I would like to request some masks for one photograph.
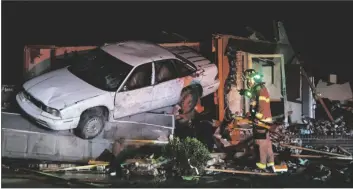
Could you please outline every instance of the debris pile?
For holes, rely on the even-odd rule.
[[[347,125],[345,121],[343,116],[339,116],[334,122],[329,122],[331,121],[321,119],[317,120],[308,118],[304,118],[303,121],[306,124],[302,127],[301,127],[299,131],[298,132],[297,130],[298,134],[305,135],[330,135],[353,136],[353,129],[351,125]]]
[[[349,101],[336,101],[332,100],[325,98],[327,99],[323,99],[324,103],[329,109],[334,120],[330,121],[327,120],[327,115],[322,110],[321,104],[316,109],[316,119],[309,118],[307,117],[303,117],[302,120],[304,124],[294,129],[298,134],[305,135],[324,135],[347,136],[353,136],[353,103]]]
[[[123,168],[123,178],[130,180],[131,176],[133,178],[138,178],[151,179],[155,182],[161,182],[166,180],[166,172],[164,167],[162,166],[164,165],[170,161],[170,160],[160,157],[154,160],[153,155],[148,158],[135,160],[135,163],[131,163],[126,165],[126,166],[121,167]]]
[[[292,175],[302,176],[307,181],[318,181],[326,183],[336,179],[341,179],[341,183],[352,183],[353,169],[352,155],[341,147],[330,147],[314,148],[309,146],[301,147],[301,140],[294,138],[288,139],[290,144],[283,142],[274,142],[275,147],[276,165],[273,169],[259,170],[255,168],[254,164],[250,159],[243,161],[232,158],[223,153],[210,153],[204,144],[194,138],[187,138],[183,139],[175,138],[170,140],[167,145],[156,148],[150,148],[134,150],[126,148],[120,151],[111,162],[102,161],[98,159],[89,161],[87,165],[75,166],[71,164],[65,164],[56,166],[47,164],[36,166],[36,172],[47,176],[54,177],[53,174],[73,173],[96,174],[106,174],[109,179],[83,179],[79,181],[80,183],[87,182],[91,184],[100,184],[104,183],[104,186],[116,186],[112,183],[123,180],[131,182],[137,179],[140,184],[143,180],[154,183],[163,183],[178,178],[184,180],[183,182],[200,182],[206,178],[208,179],[222,175],[227,176],[235,175],[244,179],[251,175],[256,176],[269,176]],[[341,167],[333,166],[337,161],[343,163]],[[33,164],[28,167],[34,169]]]

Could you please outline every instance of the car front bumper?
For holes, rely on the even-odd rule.
[[[19,105],[24,112],[32,119],[39,124],[47,128],[54,130],[67,130],[72,129],[77,127],[80,118],[60,119],[61,118],[55,119],[48,117],[42,115],[43,111],[31,102],[25,98],[22,92],[20,92],[20,93],[16,95],[16,100]]]

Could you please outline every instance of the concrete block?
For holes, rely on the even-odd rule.
[[[4,134],[3,149],[5,150],[5,154],[7,152],[23,153],[27,153],[27,146],[28,148],[27,141],[28,137],[26,134],[22,133],[9,132],[5,132]]]
[[[55,155],[56,151],[56,137],[51,136],[53,135],[41,134],[33,134],[27,133],[28,138],[29,136],[28,145],[28,152],[29,154],[38,155]]]

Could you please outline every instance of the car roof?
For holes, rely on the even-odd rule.
[[[134,67],[139,65],[142,64],[154,61],[165,59],[175,58],[175,55],[164,48],[156,44],[145,41],[124,41],[126,42],[122,42],[114,44],[109,44],[101,47],[101,49],[120,60]]]

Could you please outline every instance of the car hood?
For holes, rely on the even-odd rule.
[[[26,82],[23,86],[25,90],[35,98],[50,107],[55,108],[59,110],[78,102],[86,99],[101,95],[108,92],[99,89],[89,84],[72,74],[67,68],[63,68],[58,70],[47,73],[34,78]]]

